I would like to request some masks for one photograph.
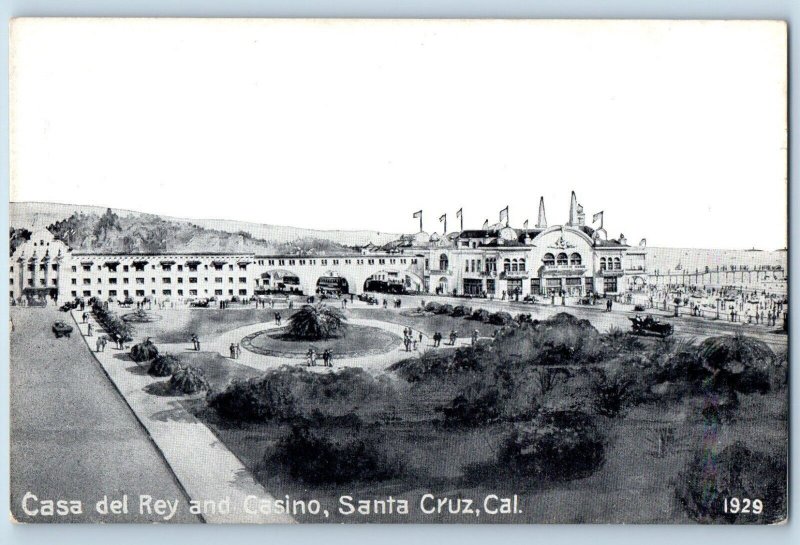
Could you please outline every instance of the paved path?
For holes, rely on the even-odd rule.
[[[10,308],[10,315],[14,327],[10,334],[10,514],[19,522],[164,522],[157,514],[138,513],[139,495],[180,501],[178,512],[169,522],[198,522],[199,518],[188,511],[188,498],[156,446],[78,335],[56,339],[51,330],[54,320],[70,322],[70,316],[53,308]],[[29,491],[41,499],[74,499],[83,502],[83,514],[47,517],[27,515],[21,508],[22,497]],[[124,493],[128,495],[130,509],[128,514],[110,516],[97,513],[94,505],[106,495],[114,499],[121,499]]]
[[[110,343],[104,352],[94,352],[95,356],[161,451],[170,467],[190,498],[194,500],[219,500],[230,498],[230,514],[205,514],[205,521],[215,523],[289,523],[295,521],[288,515],[269,515],[244,512],[245,497],[251,495],[268,500],[274,499],[250,474],[239,460],[210,430],[183,407],[179,398],[149,394],[144,390],[152,384],[166,379],[148,376],[144,368],[129,360],[122,351],[115,350]],[[91,316],[89,320],[94,326],[93,337],[86,337],[87,325],[80,323],[80,312],[73,312],[73,317],[90,350],[94,351],[97,334],[104,334],[100,326]]]
[[[374,373],[382,372],[385,368],[394,363],[420,354],[432,347],[432,342],[427,335],[423,334],[422,343],[418,343],[418,351],[406,352],[402,345],[382,354],[351,357],[334,358],[334,368],[322,367],[320,358],[318,367],[306,367],[309,371],[322,372],[349,367],[359,367]],[[272,321],[240,327],[210,338],[201,343],[201,350],[216,352],[230,360],[230,344],[240,343],[241,339],[251,334],[280,327]],[[263,371],[283,365],[297,365],[306,366],[306,359],[271,356],[254,353],[242,347],[241,354],[235,362]],[[404,326],[377,320],[349,318],[348,324],[380,328],[402,338]],[[159,343],[160,351],[168,353],[176,353],[191,351],[191,347],[186,343],[169,344]],[[413,329],[413,338],[419,338],[420,331]],[[459,344],[467,344],[470,339],[462,339]]]

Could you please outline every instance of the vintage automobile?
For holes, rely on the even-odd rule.
[[[358,300],[365,302],[370,305],[378,305],[379,303],[378,299],[375,297],[371,295],[364,293],[363,293],[358,296]]]
[[[524,297],[522,301],[525,303],[527,303],[532,304],[537,302],[535,296],[529,294]]]
[[[638,335],[644,335],[651,334],[659,336],[663,338],[673,334],[673,324],[663,322],[651,316],[642,317],[638,315],[629,319],[632,323],[631,333]]]
[[[191,307],[202,308],[207,308],[209,305],[209,300],[204,298],[200,299],[198,299],[190,301],[190,305]]]
[[[74,328],[62,321],[56,321],[53,325],[52,330],[57,338],[64,336],[69,338]]]
[[[77,300],[68,301],[61,306],[60,309],[61,311],[68,312],[80,306],[80,301],[76,299]]]

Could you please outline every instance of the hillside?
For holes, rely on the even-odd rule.
[[[154,218],[168,223],[183,232],[181,243],[191,242],[192,246],[180,251],[197,251],[198,243],[204,251],[224,251],[237,242],[233,239],[228,240],[223,234],[249,233],[252,239],[245,247],[256,241],[260,241],[255,247],[262,247],[259,243],[267,243],[266,248],[280,248],[282,244],[295,244],[302,247],[320,242],[330,242],[340,246],[361,246],[370,243],[381,245],[398,238],[398,234],[367,230],[353,231],[328,231],[228,220],[178,218],[166,216],[158,216],[130,210],[111,209],[122,220],[131,220],[131,224],[135,224],[135,218],[140,218],[142,225]],[[9,206],[9,226],[17,228],[25,228],[31,230],[35,227],[45,227],[68,218],[74,214],[93,215],[99,217],[107,211],[104,207],[45,203],[11,202]],[[209,240],[204,241],[197,228],[221,234],[216,237],[209,235]],[[210,246],[201,246],[206,243],[223,245],[222,247]],[[195,237],[187,237],[188,232],[194,230]]]

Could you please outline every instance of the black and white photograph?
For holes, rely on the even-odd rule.
[[[10,398],[10,518],[17,523],[332,523],[777,525],[787,522],[789,425],[787,148],[787,26],[781,21],[214,19],[18,18],[11,21],[9,262]]]

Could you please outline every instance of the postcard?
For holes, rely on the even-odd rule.
[[[787,28],[782,21],[111,19],[13,19],[11,32],[10,347],[10,516],[18,523],[564,523],[781,524],[788,516]]]

